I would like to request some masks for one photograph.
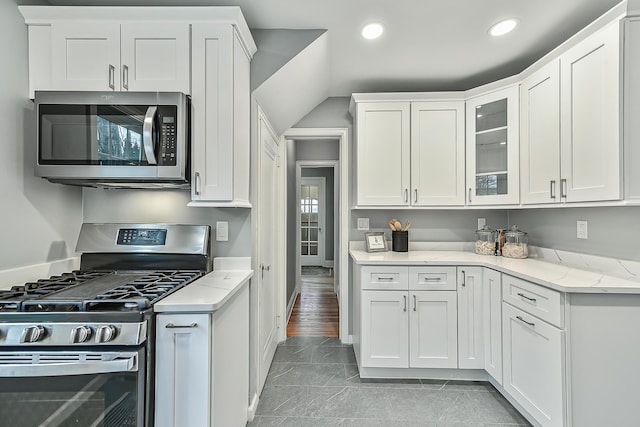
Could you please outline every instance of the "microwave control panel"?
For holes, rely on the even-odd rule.
[[[176,118],[177,112],[175,107],[162,106],[159,107],[160,113],[160,141],[158,153],[159,153],[159,164],[165,166],[176,166],[177,157],[177,133]]]

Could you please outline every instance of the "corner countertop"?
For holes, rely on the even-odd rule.
[[[202,277],[154,304],[154,313],[169,313],[212,312],[218,310],[231,300],[235,294],[248,284],[254,273],[250,268],[250,257],[247,262],[224,264],[220,258],[214,262],[214,270]],[[225,269],[227,268],[240,268],[238,269]]]
[[[498,256],[478,255],[472,252],[458,251],[454,250],[450,251],[411,250],[407,252],[383,252],[369,253],[360,249],[352,248],[349,253],[356,265],[377,265],[440,266],[475,266],[486,267],[566,293],[585,293],[640,294],[640,279],[632,278],[625,278],[535,259],[516,259]]]

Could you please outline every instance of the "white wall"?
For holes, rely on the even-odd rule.
[[[16,4],[48,4],[43,1],[32,1],[2,0],[0,4],[0,48],[3,58],[0,74],[0,126],[2,133],[0,164],[0,230],[1,242],[0,271],[64,259],[75,256],[75,246],[81,222],[81,192],[79,188],[50,183],[34,176],[34,169],[36,146],[34,105],[28,98],[28,65],[27,28]]]

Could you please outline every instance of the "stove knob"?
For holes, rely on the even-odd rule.
[[[87,325],[83,326],[76,327],[72,330],[71,335],[71,343],[83,343],[88,341],[91,337],[93,332],[91,328]]]
[[[40,341],[45,335],[45,328],[41,326],[31,326],[24,328],[23,332],[20,339],[20,343],[34,343]]]
[[[111,341],[115,338],[117,334],[117,330],[115,326],[111,325],[102,326],[98,327],[96,335],[96,340],[95,338],[96,343],[106,343]]]

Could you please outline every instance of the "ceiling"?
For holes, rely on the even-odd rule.
[[[322,0],[47,0],[54,5],[109,5],[174,6],[237,5],[241,8],[251,29],[327,29],[329,38],[330,96],[347,96],[354,92],[464,90],[518,73],[580,29],[616,4],[618,0]],[[490,37],[486,32],[492,24],[509,17],[517,17],[521,23],[513,33],[499,38]],[[386,30],[381,38],[373,41],[364,40],[359,34],[363,25],[372,21],[382,22]]]

